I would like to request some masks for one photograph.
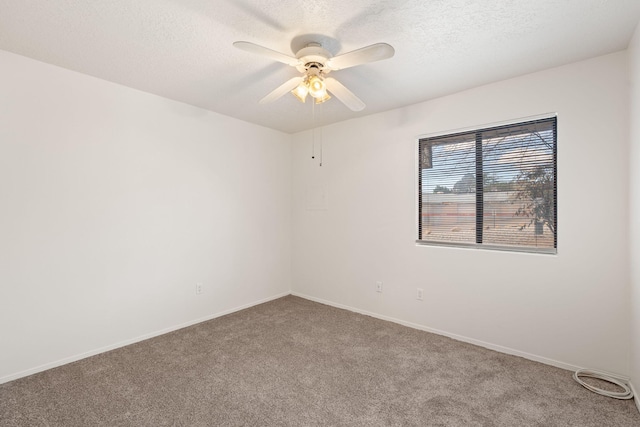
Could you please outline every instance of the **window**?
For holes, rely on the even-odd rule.
[[[556,253],[557,243],[557,137],[556,116],[481,129],[421,138],[418,142],[418,243],[448,245],[532,252]]]

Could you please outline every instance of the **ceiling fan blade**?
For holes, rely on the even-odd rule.
[[[265,104],[274,101],[279,98],[286,94],[297,87],[303,79],[303,77],[299,76],[291,79],[287,81],[283,84],[274,90],[259,101],[260,104]]]
[[[263,56],[279,62],[284,63],[288,65],[294,66],[298,65],[300,61],[296,58],[276,51],[253,43],[244,41],[237,41],[233,43],[234,48],[235,47],[248,52]]]
[[[337,80],[333,78],[325,78],[324,81],[328,91],[331,93],[350,109],[353,111],[360,111],[365,108],[365,104],[354,94]]]
[[[389,58],[393,56],[395,52],[394,48],[388,44],[384,43],[378,43],[355,50],[329,59],[327,62],[326,66],[332,70],[339,70],[367,63],[381,60]]]

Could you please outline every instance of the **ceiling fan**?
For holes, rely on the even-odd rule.
[[[294,57],[276,51],[247,41],[237,41],[232,44],[241,50],[260,55],[294,67],[302,74],[287,81],[260,100],[259,103],[265,104],[276,100],[290,92],[301,102],[305,102],[307,95],[311,95],[317,105],[324,102],[333,95],[349,108],[354,111],[360,111],[366,106],[359,98],[337,80],[327,76],[330,72],[344,69],[392,57],[395,52],[393,47],[385,43],[378,43],[336,56],[335,57],[319,43],[311,42],[297,52]]]

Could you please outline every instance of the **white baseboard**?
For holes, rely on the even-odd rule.
[[[292,295],[316,302],[366,315],[383,320],[390,321],[401,325],[448,337],[460,341],[472,344],[507,354],[522,357],[526,359],[557,367],[563,369],[571,371],[575,371],[583,368],[571,364],[528,353],[502,346],[451,333],[444,331],[386,316],[364,310],[314,297],[296,292],[292,292]],[[617,378],[625,379],[618,375]]]
[[[401,325],[448,337],[460,341],[476,345],[503,353],[516,356],[574,372],[585,368],[537,355],[474,339],[421,325],[382,315],[353,307],[314,297],[297,292],[292,291],[291,295],[338,308],[347,310],[380,319],[393,322]],[[618,374],[600,371],[612,377],[626,382],[629,386],[633,394],[636,407],[640,413],[640,397],[629,378]]]
[[[200,323],[229,314],[248,308],[290,295],[289,291],[260,300],[190,321],[147,334],[106,346],[61,359],[19,372],[8,375],[0,378],[0,384],[8,382],[40,372],[67,364],[99,354],[139,342],[174,331]]]
[[[16,373],[5,376],[0,378],[0,384],[8,382],[40,372],[70,363],[158,336],[200,323],[242,310],[290,295],[369,316],[383,320],[390,321],[401,325],[448,337],[460,341],[476,345],[503,353],[513,355],[571,371],[575,371],[582,368],[577,366],[502,346],[493,344],[421,325],[349,306],[295,292],[286,292],[210,315],[177,325],[134,338],[65,358]],[[628,381],[629,385],[634,395],[635,405],[640,413],[640,399],[632,383]],[[626,378],[611,374],[615,377],[625,380]]]
[[[640,397],[637,392],[632,382],[630,380],[628,383],[631,390],[633,394],[636,407],[639,413],[640,413]]]

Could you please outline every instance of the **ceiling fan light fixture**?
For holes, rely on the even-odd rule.
[[[313,97],[317,99],[321,99],[327,96],[326,87],[323,79],[316,75],[312,75],[308,81],[308,86],[309,94]]]
[[[300,102],[304,103],[309,90],[307,79],[304,79],[296,88],[291,91],[291,92]]]
[[[331,99],[331,96],[325,90],[324,95],[325,96],[313,98],[315,99],[315,104],[320,104]]]

